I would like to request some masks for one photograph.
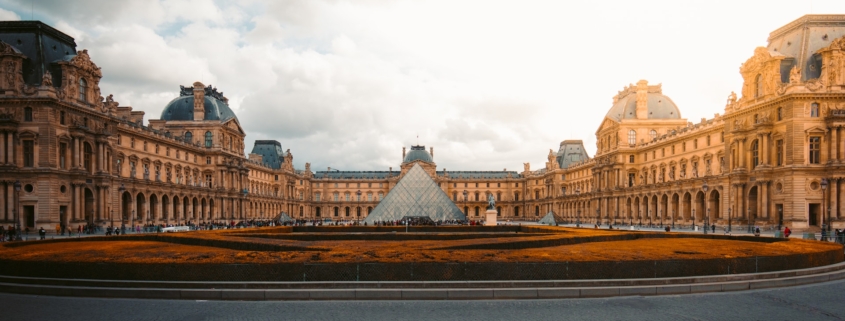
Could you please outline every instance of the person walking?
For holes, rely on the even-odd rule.
[[[784,230],[784,235],[786,238],[790,237],[791,233],[791,230],[787,227],[785,227]]]
[[[44,228],[42,226],[39,230],[40,241],[41,240],[45,240],[46,238],[46,232]]]

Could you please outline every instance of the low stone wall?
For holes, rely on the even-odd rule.
[[[657,278],[767,272],[816,267],[843,262],[843,251],[839,249],[820,252],[785,256],[687,260],[598,261],[586,262],[482,262],[369,263],[283,264],[194,264],[190,263],[174,264],[134,264],[103,262],[97,263],[43,262],[0,260],[0,275],[60,278],[134,280],[213,281],[457,281],[480,280],[547,280],[594,279]]]

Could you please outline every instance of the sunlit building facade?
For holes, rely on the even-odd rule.
[[[103,74],[85,50],[77,51],[74,39],[40,22],[0,22],[0,224],[53,228],[57,225],[179,224],[226,220],[271,219],[284,212],[299,220],[363,221],[413,166],[418,165],[470,220],[483,220],[489,194],[496,198],[499,220],[534,221],[551,212],[573,222],[610,224],[697,225],[784,225],[801,230],[814,230],[832,222],[834,228],[845,228],[842,179],[845,172],[845,141],[840,130],[845,123],[845,15],[807,15],[771,33],[767,47],[758,47],[740,69],[744,82],[739,94],[729,94],[725,106],[713,106],[715,117],[694,122],[683,118],[679,107],[656,85],[643,80],[625,87],[613,97],[613,103],[596,131],[596,155],[589,157],[581,140],[563,140],[538,170],[525,163],[521,171],[453,171],[436,167],[434,148],[422,146],[402,148],[401,163],[384,171],[312,170],[307,162],[303,169],[294,169],[292,152],[276,140],[255,140],[248,155],[245,131],[222,92],[212,86],[200,83],[174,88],[174,97],[157,119],[144,120],[145,112],[121,105],[98,88]]]

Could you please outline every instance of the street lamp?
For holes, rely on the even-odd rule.
[[[694,229],[696,226],[695,212],[695,208],[692,208],[692,223],[693,223],[692,225],[693,229],[692,229],[694,232]]]
[[[15,212],[16,226],[16,235],[15,240],[22,241],[21,234],[21,221],[20,214],[21,216],[20,205],[20,197],[21,183],[18,179],[14,183],[14,188],[16,196]]]
[[[361,196],[362,193],[359,189],[356,193],[357,197],[357,207],[356,212],[357,210],[356,216],[357,214],[356,221],[356,225],[358,225],[358,221],[360,220],[361,212],[360,204]]]
[[[581,212],[580,203],[578,206],[577,212],[577,216],[576,227],[580,227],[580,216]],[[578,201],[577,199],[581,192],[580,189],[580,187],[576,188],[576,202]]]
[[[121,184],[118,188],[118,192],[121,206],[119,210],[121,211],[121,234],[125,233],[125,219],[126,219],[124,211],[125,204],[123,204],[124,194],[126,190],[125,185],[121,183]]]
[[[463,194],[464,203],[466,212],[465,214],[468,221],[469,215],[469,209],[467,205],[467,197],[468,193],[465,189],[462,194]]]
[[[651,209],[648,210],[649,228],[650,227],[652,226],[652,222]]]
[[[704,234],[707,234],[707,232],[709,228],[709,215],[710,213],[709,204],[707,201],[707,193],[709,189],[709,187],[706,181],[705,180],[702,186],[702,190],[704,191],[704,198],[706,210],[707,211],[704,222]]]
[[[753,222],[751,216],[751,207],[749,204],[747,211],[748,228],[748,232],[749,234],[752,233],[752,226]]]
[[[826,190],[828,186],[828,182],[826,178],[822,178],[821,182],[821,186],[823,198],[822,206],[821,207],[823,212],[826,204]],[[830,209],[828,206],[828,217],[826,223],[828,228],[827,230],[829,236],[831,222],[830,221]],[[823,223],[822,227],[822,231],[824,232],[825,226]],[[822,214],[820,215],[823,220],[824,214],[825,213],[820,213]],[[825,235],[825,233],[821,234]]]
[[[675,228],[675,209],[673,209],[672,212],[672,230],[676,229]]]
[[[597,222],[596,224],[600,226],[601,225],[600,218],[600,210],[598,207],[596,210],[597,218],[596,222]]]

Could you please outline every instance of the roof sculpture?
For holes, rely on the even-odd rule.
[[[396,185],[367,217],[364,222],[370,224],[380,221],[389,221],[400,220],[404,217],[413,216],[418,217],[427,216],[434,221],[447,220],[466,220],[466,217],[454,203],[422,168],[419,164],[416,164],[400,179]]]

